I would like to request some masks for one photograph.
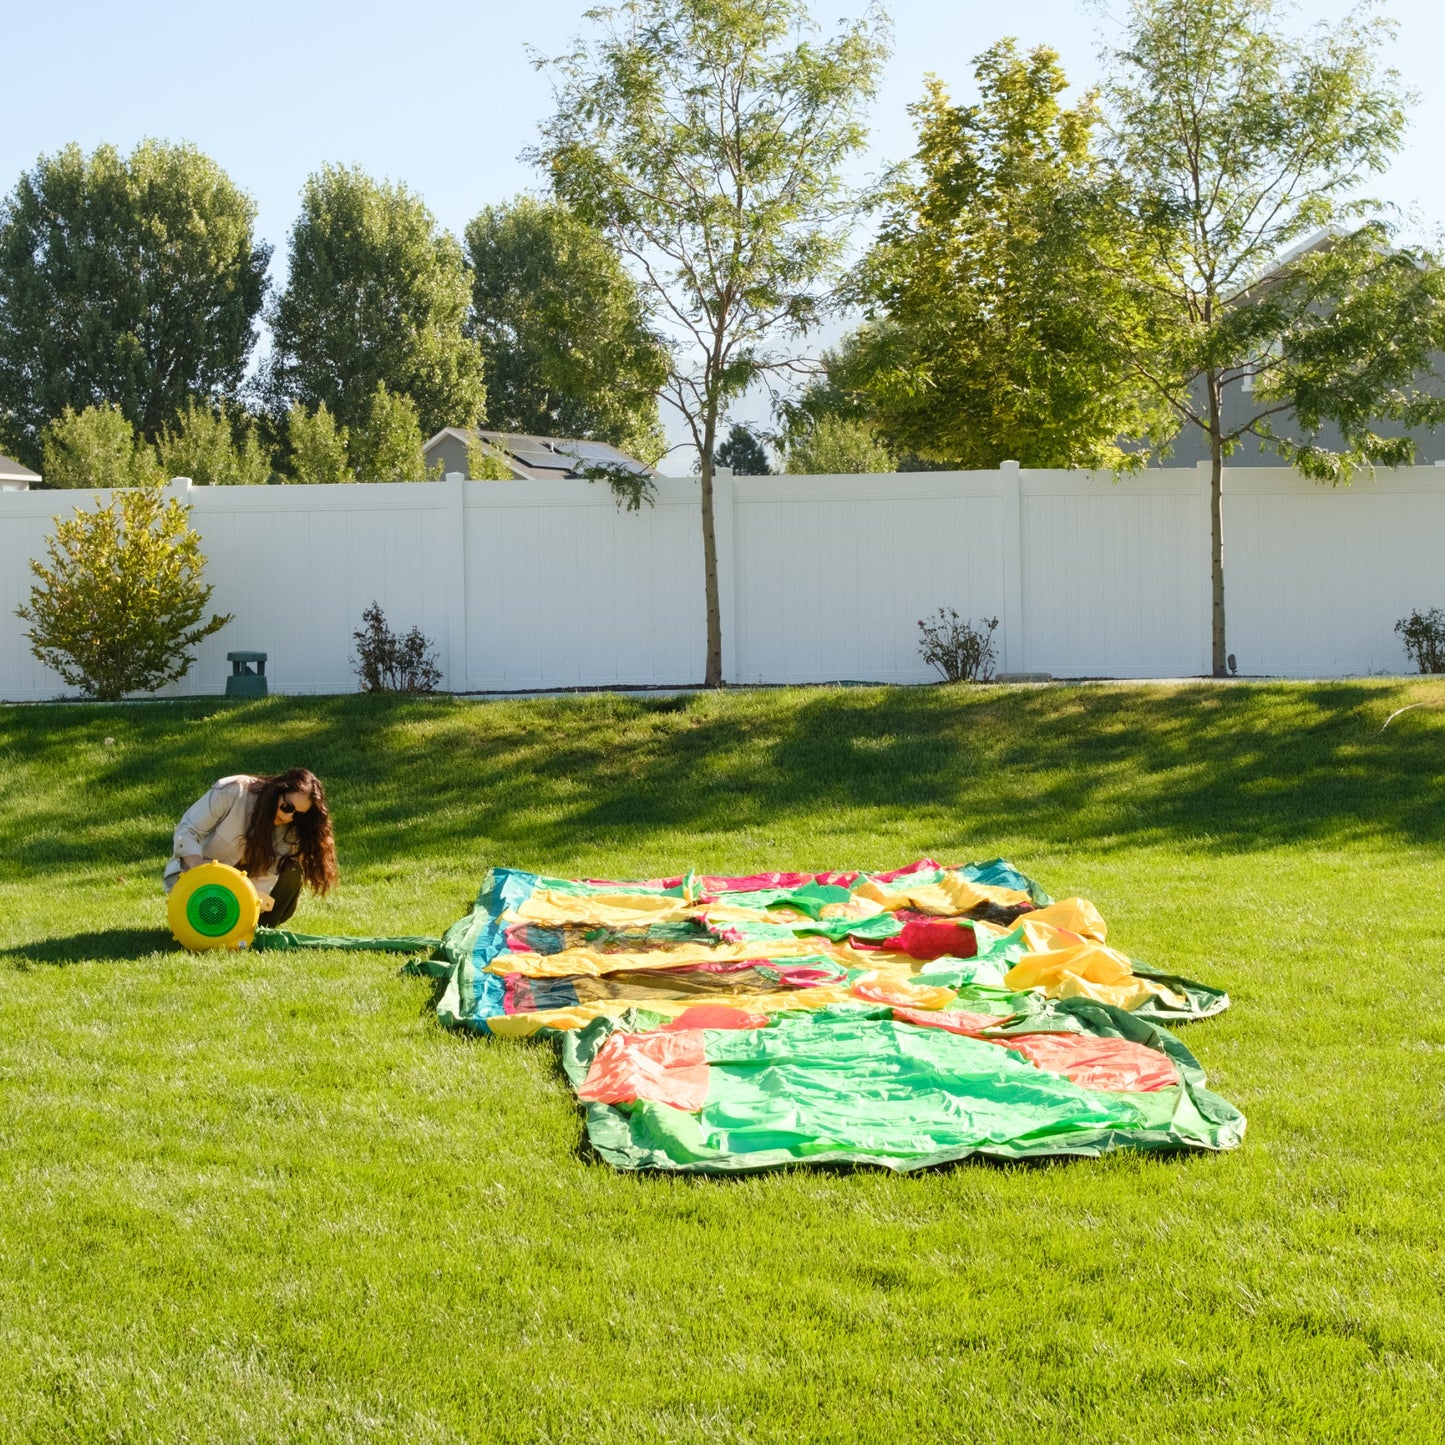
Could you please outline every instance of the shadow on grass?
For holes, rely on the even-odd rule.
[[[792,829],[791,854],[815,835],[896,836],[899,822],[927,848],[959,853],[1020,837],[1042,846],[1176,846],[1228,852],[1335,842],[1430,844],[1445,841],[1445,813],[1436,802],[1444,714],[1419,710],[1382,735],[1381,721],[1402,704],[1439,696],[1429,682],[1340,682],[1320,684],[1135,687],[777,689],[655,698],[603,694],[496,702],[386,697],[272,698],[241,705],[202,700],[160,708],[0,707],[0,874],[30,878],[47,869],[160,867],[176,817],[219,775],[308,765],[327,782],[343,868],[440,864],[476,870],[497,863],[565,873],[584,851],[655,852],[659,832],[700,835],[716,851],[741,832]],[[867,858],[780,858],[790,866],[853,866]],[[669,866],[710,865],[706,857],[669,857]],[[107,798],[107,817],[96,818],[94,797]]]
[[[174,947],[171,935],[164,929],[102,929],[101,930],[33,941],[0,949],[0,957],[18,968],[34,965],[66,966],[86,962],[113,962],[138,959],[160,951],[169,951]]]
[[[1445,815],[1435,796],[1441,729],[1439,722],[1381,736],[1380,722],[1410,688],[1341,683],[1227,688],[1053,688],[1006,692],[934,688],[795,693],[768,716],[719,708],[688,726],[660,729],[593,759],[578,745],[569,763],[597,780],[588,798],[575,789],[562,818],[535,828],[548,852],[561,848],[566,832],[620,836],[666,830],[724,833],[795,820],[850,830],[897,818],[925,820],[940,848],[1021,835],[1056,845],[1124,846],[1177,845],[1227,852],[1370,838],[1420,844],[1445,841]],[[818,859],[819,866],[840,866],[855,860]]]
[[[418,1017],[427,1018],[434,1018],[441,1000],[447,990],[448,982],[447,978],[432,978],[424,976],[427,985],[425,1002],[418,1008]],[[398,977],[407,978],[416,976],[406,974],[404,970],[398,970]],[[456,1030],[447,1030],[448,1033],[461,1032]]]

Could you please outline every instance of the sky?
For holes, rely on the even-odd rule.
[[[145,136],[192,142],[219,162],[258,205],[257,233],[275,246],[273,277],[283,283],[287,237],[306,176],[327,162],[353,164],[419,192],[442,224],[458,235],[479,209],[538,186],[537,174],[519,157],[553,106],[549,82],[531,63],[532,53],[557,54],[584,28],[589,1],[410,0],[408,4],[256,0],[243,7],[142,0],[71,3],[0,0],[0,72],[7,76],[6,105],[0,119],[0,193],[40,157],[74,141],[88,151],[106,141],[125,151]],[[1057,49],[1070,80],[1082,88],[1098,77],[1098,47],[1115,35],[1127,0],[1013,0],[1006,6],[969,0],[890,0],[894,46],[872,114],[872,163],[878,167],[907,158],[913,147],[908,105],[920,96],[925,73],[937,73],[961,101],[972,95],[971,59],[1004,35]],[[1419,96],[1406,146],[1375,192],[1401,209],[1406,237],[1425,241],[1445,230],[1445,169],[1439,150],[1445,131],[1445,88],[1438,84],[1439,59],[1445,54],[1445,6],[1438,0],[1386,0],[1400,30],[1387,58]],[[863,0],[814,0],[813,13],[825,30],[861,12]],[[1337,19],[1352,8],[1345,0],[1319,0],[1296,7],[1298,23]]]

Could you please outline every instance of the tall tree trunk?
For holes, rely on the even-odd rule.
[[[701,458],[701,488],[707,641],[704,687],[720,688],[723,682],[717,552],[714,513],[714,469],[713,454],[716,437],[716,407],[710,407],[705,418],[704,441]]]
[[[1212,370],[1206,373],[1210,420],[1209,435],[1211,466],[1211,492],[1210,507],[1211,531],[1212,634],[1212,675],[1220,678],[1228,676],[1224,579],[1224,548],[1222,502],[1222,478],[1223,464],[1221,411],[1222,391],[1218,373]]]

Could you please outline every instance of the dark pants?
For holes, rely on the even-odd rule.
[[[272,909],[261,914],[261,922],[268,927],[280,927],[290,919],[296,910],[304,877],[295,858],[282,859],[279,867],[277,880],[271,892],[273,903]]]

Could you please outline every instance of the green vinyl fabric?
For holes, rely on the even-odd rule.
[[[425,936],[392,936],[370,937],[318,935],[261,926],[256,929],[251,945],[252,950],[263,951],[339,950],[415,954],[422,953],[433,954],[441,945],[442,939]]]
[[[1204,1086],[1202,1071],[1188,1050],[1149,1025],[1149,1043],[1168,1054],[1179,1070],[1176,1086],[1143,1093],[1082,1087],[1009,1051],[1007,1044],[899,1022],[887,1011],[832,1008],[813,1014],[786,1014],[768,1028],[706,1032],[707,1099],[694,1111],[641,1097],[629,1106],[586,1103],[588,1138],[599,1155],[617,1168],[734,1174],[800,1164],[868,1163],[903,1172],[980,1155],[1001,1159],[1099,1155],[1116,1150],[1228,1149],[1241,1142],[1246,1121],[1232,1106]],[[634,1021],[601,1020],[561,1039],[564,1067],[580,1091],[603,1044]],[[1087,1034],[1118,1037],[1125,1022],[1107,1005],[1089,1005],[1086,1010],[1059,1015]]]

